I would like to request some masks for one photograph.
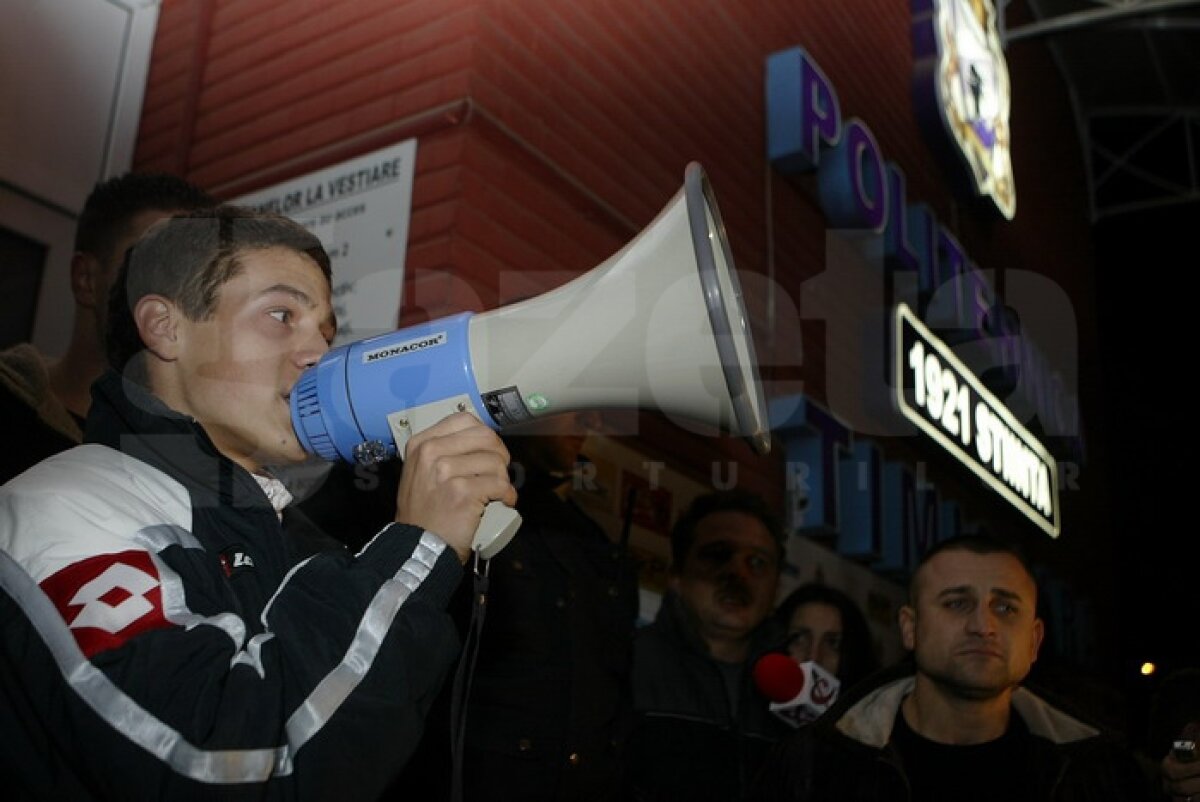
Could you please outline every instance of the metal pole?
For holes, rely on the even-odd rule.
[[[1108,8],[1070,13],[1015,28],[1006,29],[1004,40],[1006,44],[1075,30],[1126,18],[1162,12],[1181,10],[1185,8],[1200,5],[1200,0],[1159,0],[1112,8]]]

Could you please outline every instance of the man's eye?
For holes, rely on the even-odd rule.
[[[286,324],[291,320],[292,314],[290,310],[282,309],[269,310],[267,314],[281,323]]]
[[[968,604],[966,599],[958,598],[953,598],[945,601],[944,605],[947,609],[956,610],[962,610],[967,608]]]
[[[997,613],[1005,615],[1015,615],[1018,611],[1016,606],[1006,602],[996,603],[994,608]]]

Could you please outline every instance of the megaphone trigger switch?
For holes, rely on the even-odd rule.
[[[514,509],[498,501],[494,501],[487,504],[476,531],[471,547],[484,559],[490,559],[502,550],[511,540],[518,530],[522,522],[520,514]]]

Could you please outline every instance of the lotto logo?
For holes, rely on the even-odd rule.
[[[234,546],[226,549],[217,556],[225,576],[231,578],[236,574],[256,567],[253,558],[246,552],[242,546]]]
[[[42,589],[53,602],[87,657],[120,646],[134,636],[150,630],[171,626],[162,613],[161,580],[149,554],[139,551],[129,551],[116,554],[102,555],[84,560],[61,570],[42,582]]]

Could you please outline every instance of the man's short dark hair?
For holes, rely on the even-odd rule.
[[[1013,541],[1005,540],[989,534],[958,535],[939,542],[923,554],[911,573],[909,581],[908,596],[910,605],[915,603],[916,579],[921,569],[937,555],[947,551],[966,551],[980,555],[1003,554],[1009,555],[1019,562],[1036,586],[1037,582],[1030,560],[1022,547]]]
[[[218,202],[202,189],[177,176],[164,173],[129,173],[99,182],[87,197],[76,227],[74,249],[91,254],[106,263],[124,256],[115,252],[117,245],[128,233],[134,218],[144,211],[161,211],[168,212],[187,211],[215,206]]]
[[[225,205],[186,213],[156,222],[127,254],[111,290],[106,340],[109,363],[118,370],[124,370],[145,348],[133,316],[133,309],[141,298],[155,293],[177,304],[189,319],[198,321],[209,318],[214,312],[220,288],[244,269],[241,257],[245,253],[273,248],[285,248],[309,256],[329,281],[331,274],[330,260],[319,239],[300,224],[282,216],[231,205]]]
[[[675,571],[681,570],[695,538],[695,530],[698,523],[707,516],[719,512],[730,511],[742,513],[756,518],[763,523],[777,547],[777,557],[782,563],[785,535],[781,523],[769,505],[759,495],[740,489],[714,491],[696,497],[675,523],[671,533],[672,565]]]

